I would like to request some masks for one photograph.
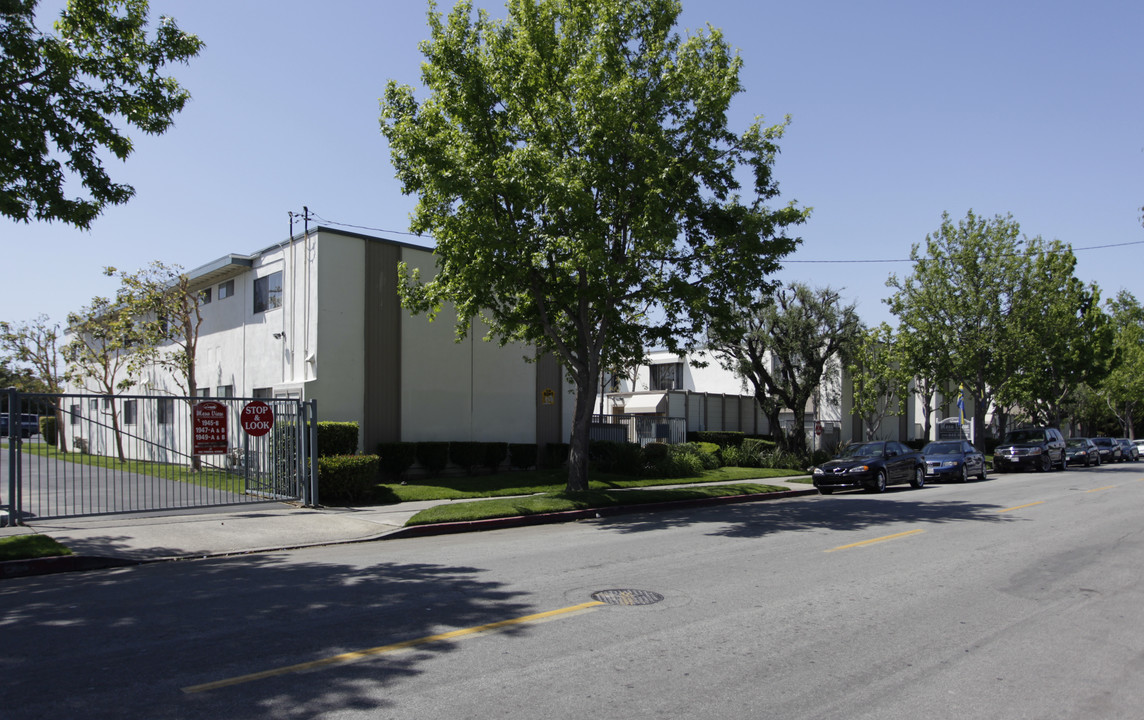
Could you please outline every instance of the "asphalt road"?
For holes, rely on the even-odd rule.
[[[849,493],[472,534],[382,542],[6,581],[0,585],[2,717],[27,718],[809,718],[1139,718],[1144,707],[1144,588],[1144,463],[1043,474],[1006,475],[964,485],[893,488],[883,496]],[[605,590],[645,591],[603,596],[652,604],[594,604],[593,594]]]

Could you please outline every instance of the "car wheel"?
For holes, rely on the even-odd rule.
[[[1038,467],[1038,472],[1047,472],[1051,470],[1053,465],[1051,459],[1047,454],[1041,455],[1041,460]]]
[[[1064,471],[1068,469],[1068,464],[1067,457],[1062,454],[1061,459],[1060,466],[1060,470]]]
[[[983,461],[981,465],[981,469],[979,474],[977,476],[977,480],[983,481],[987,480],[987,474],[986,463]]]
[[[872,493],[884,493],[887,485],[887,477],[884,469],[878,471],[874,485],[868,488]]]
[[[820,494],[825,495],[830,495],[834,492],[834,488],[818,488]]]
[[[918,489],[923,488],[925,484],[925,476],[923,467],[917,466],[914,471],[914,476],[910,483],[911,487]]]
[[[968,469],[966,465],[962,465],[960,481],[963,483],[967,483],[969,480]]]

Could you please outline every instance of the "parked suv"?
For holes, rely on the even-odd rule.
[[[6,436],[19,434],[19,437],[28,438],[39,433],[39,419],[38,415],[32,414],[21,414],[17,416],[17,430],[14,432],[10,432],[9,425],[9,414],[3,411],[0,415],[0,436]]]
[[[1058,429],[1045,427],[1021,429],[1008,432],[994,451],[993,464],[995,470],[1002,471],[1017,469],[1031,469],[1044,472],[1056,467],[1063,469],[1067,468],[1066,445],[1065,440]]]

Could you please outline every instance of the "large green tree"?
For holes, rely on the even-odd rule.
[[[946,212],[939,230],[926,237],[924,249],[916,243],[911,250],[913,273],[903,279],[892,274],[886,283],[896,291],[886,302],[899,321],[899,328],[926,343],[925,351],[942,355],[942,377],[964,387],[974,402],[974,439],[979,448],[984,441],[986,415],[999,388],[1009,381],[1018,361],[1022,342],[1012,318],[1019,307],[1020,280],[1027,268],[1023,262],[1025,242],[1012,216],[983,218],[969,211],[965,219],[954,223]]]
[[[905,347],[898,336],[888,324],[883,323],[862,333],[854,345],[848,370],[852,385],[854,413],[863,420],[867,440],[877,439],[884,419],[890,415],[902,415],[905,411],[911,380]]]
[[[768,419],[770,431],[781,448],[800,455],[806,454],[807,447],[804,417],[809,402],[821,392],[836,394],[841,390],[828,380],[839,377],[842,368],[849,363],[864,331],[854,303],[844,303],[839,292],[828,287],[816,289],[801,283],[794,283],[762,298],[762,304],[743,308],[738,314],[713,325],[707,342],[722,365],[750,383],[757,404]],[[795,422],[788,433],[780,422],[783,409],[793,411]]]
[[[62,391],[65,374],[61,354],[61,334],[59,324],[52,322],[48,316],[40,315],[30,321],[0,323],[0,347],[17,366],[28,368],[30,376],[36,380],[35,386],[20,388],[29,392],[44,392],[59,396]],[[61,450],[67,451],[67,441],[63,430],[62,403],[57,396],[52,403],[57,420],[57,441]]]
[[[1098,386],[1097,391],[1109,409],[1117,418],[1125,435],[1135,438],[1135,424],[1144,406],[1144,309],[1134,295],[1122,289],[1107,305],[1115,333],[1115,357],[1112,370]]]
[[[54,26],[55,35],[42,32],[35,23],[36,0],[0,0],[0,214],[16,220],[59,220],[86,230],[107,205],[124,204],[135,192],[130,185],[112,182],[104,167],[105,152],[124,161],[133,150],[133,142],[117,124],[124,123],[148,134],[159,135],[168,129],[189,98],[189,93],[162,70],[170,63],[184,62],[198,54],[203,44],[197,37],[181,31],[172,19],[161,17],[153,37],[148,32],[148,0],[70,0]],[[68,197],[76,181],[87,195]]]
[[[674,0],[509,0],[507,19],[495,21],[461,1],[446,18],[431,2],[422,81],[430,96],[418,103],[411,87],[389,82],[382,103],[382,128],[404,191],[419,197],[411,228],[436,238],[436,273],[430,280],[408,275],[401,292],[407,309],[434,314],[447,302],[457,309],[459,338],[478,316],[488,325],[490,339],[527,344],[560,360],[576,390],[567,485],[572,492],[587,489],[589,422],[602,368],[633,367],[649,346],[660,345],[678,351],[690,345],[709,321],[737,307],[755,307],[780,259],[797,245],[785,230],[804,221],[807,212],[792,205],[769,208],[779,191],[771,170],[785,124],[766,128],[759,117],[740,135],[729,130],[727,115],[732,98],[740,92],[740,60],[714,28],[680,37],[675,28],[681,6]],[[746,198],[740,197],[742,178],[750,179]]]

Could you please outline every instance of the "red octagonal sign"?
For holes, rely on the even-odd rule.
[[[263,401],[252,401],[244,406],[240,416],[240,424],[244,431],[251,436],[259,437],[267,434],[273,426],[274,419],[272,409]]]

